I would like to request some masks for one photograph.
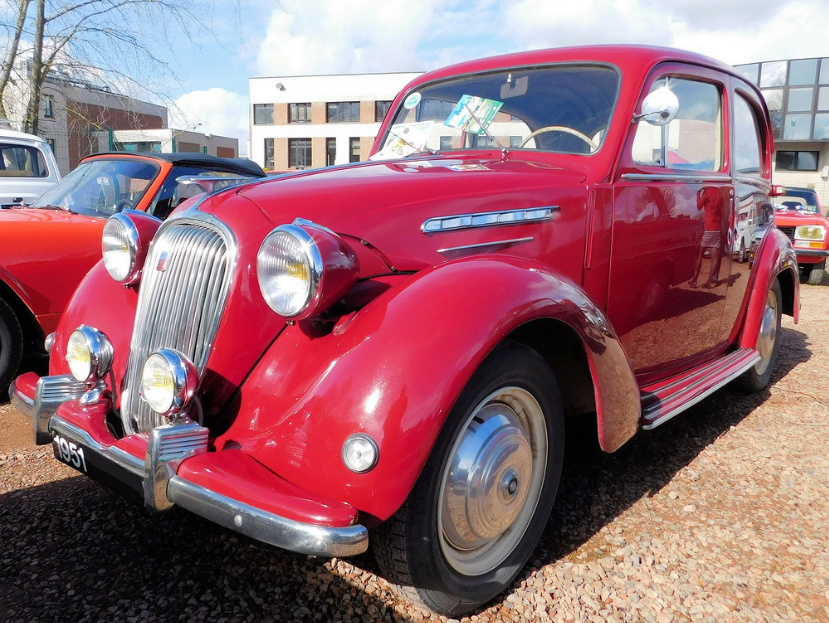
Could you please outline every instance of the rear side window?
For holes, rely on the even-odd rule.
[[[33,147],[0,143],[0,177],[47,177],[49,174],[43,154],[37,149]]]
[[[735,172],[746,174],[761,174],[761,143],[758,122],[753,109],[741,95],[737,94],[735,103],[734,130],[734,150]]]
[[[651,90],[666,86],[677,96],[679,107],[676,117],[666,126],[654,126],[643,120],[638,122],[633,147],[633,159],[637,164],[669,168],[705,171],[717,171],[721,169],[723,152],[721,91],[716,85],[700,81],[674,78],[665,78],[655,82]]]

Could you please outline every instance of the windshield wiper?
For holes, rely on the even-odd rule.
[[[44,209],[64,211],[72,214],[76,213],[69,208],[65,206],[53,204],[47,204],[39,206],[32,206],[40,209]]]
[[[473,119],[483,131],[488,138],[492,141],[503,151],[505,156],[509,152],[495,137],[491,134],[486,126],[480,120],[469,106],[468,102],[463,105],[469,113]]]
[[[391,135],[396,137],[406,144],[408,146],[415,150],[415,153],[421,153],[425,150],[427,152],[431,155],[435,155],[437,152],[425,145],[422,150],[411,142],[401,135],[395,132],[391,129],[387,130]],[[414,154],[407,154],[406,158],[407,157]]]

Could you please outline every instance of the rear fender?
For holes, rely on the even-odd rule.
[[[517,258],[467,258],[426,270],[389,289],[323,337],[312,337],[300,324],[287,327],[259,362],[242,387],[232,411],[236,415],[227,432],[216,439],[216,448],[240,447],[286,480],[315,493],[347,502],[380,519],[386,519],[402,505],[420,473],[455,400],[488,353],[512,331],[533,320],[552,317],[573,329],[584,345],[593,381],[601,446],[613,451],[636,432],[640,413],[638,388],[619,341],[602,313],[577,286],[531,262]],[[347,437],[358,432],[368,433],[379,446],[379,460],[373,471],[355,475],[345,467],[340,456]]]
[[[746,316],[739,342],[740,348],[755,348],[757,342],[768,292],[774,279],[779,279],[781,283],[783,313],[792,316],[796,324],[799,319],[799,280],[797,258],[788,238],[776,228],[770,228],[766,234],[755,258],[753,270],[756,275],[746,310]]]

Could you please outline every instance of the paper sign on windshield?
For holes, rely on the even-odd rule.
[[[503,102],[470,95],[463,95],[445,121],[445,126],[461,129],[473,134],[482,135],[486,134],[485,130],[490,126],[499,110],[503,107]]]
[[[381,160],[406,157],[411,154],[425,152],[433,121],[401,124],[393,125],[388,131],[388,136],[382,149],[372,156],[370,160]]]

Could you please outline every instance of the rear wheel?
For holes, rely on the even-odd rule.
[[[10,384],[17,372],[23,353],[23,338],[21,326],[13,310],[4,300],[0,299],[0,392],[5,395]]]
[[[551,369],[536,351],[520,344],[507,343],[496,349],[479,368],[457,401],[421,475],[404,506],[379,529],[372,542],[377,563],[390,581],[398,585],[406,596],[443,615],[460,615],[482,605],[506,588],[525,565],[548,520],[558,486],[564,450],[564,428],[559,392]]]
[[[764,389],[768,384],[775,367],[778,353],[782,312],[782,296],[779,283],[775,278],[768,293],[757,341],[757,349],[761,356],[761,360],[739,378],[739,386],[747,392],[755,392]]]
[[[806,282],[810,285],[821,285],[825,273],[826,261],[825,259],[818,263],[806,266]]]

